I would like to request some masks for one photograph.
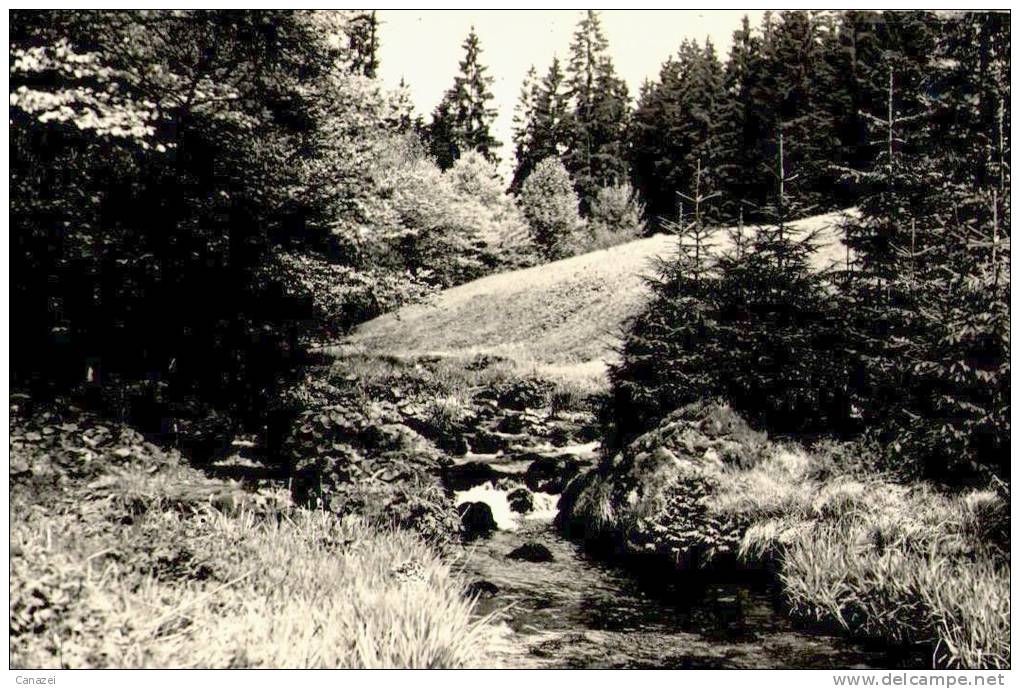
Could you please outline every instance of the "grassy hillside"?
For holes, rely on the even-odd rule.
[[[601,378],[619,343],[625,321],[641,307],[648,294],[644,277],[654,273],[654,258],[671,256],[675,251],[675,237],[663,234],[532,268],[489,276],[442,292],[429,303],[408,307],[367,322],[356,331],[350,342],[369,351],[396,354],[432,354],[450,356],[499,355],[510,359],[520,368],[532,368],[546,377]],[[838,226],[839,214],[835,213],[802,220],[794,225],[804,230],[818,230],[822,248],[815,257],[818,267],[841,263],[845,257]],[[725,233],[719,233],[717,251],[726,248]]]

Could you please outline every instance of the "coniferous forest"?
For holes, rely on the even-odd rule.
[[[1010,13],[993,11],[779,11],[734,26],[728,51],[678,29],[677,48],[634,93],[616,69],[603,14],[583,11],[561,56],[529,68],[515,104],[496,102],[485,34],[471,27],[449,86],[429,113],[419,112],[406,82],[390,89],[379,76],[386,23],[375,10],[14,10],[10,12],[10,252],[11,654],[13,667],[731,667],[1010,668]],[[753,601],[775,621],[749,646],[715,627],[747,613],[729,601]],[[495,122],[513,111],[512,140],[500,141]],[[641,625],[592,620],[591,608]],[[675,609],[699,621],[678,626]]]

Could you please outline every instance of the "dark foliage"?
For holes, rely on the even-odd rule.
[[[768,18],[757,38],[746,27],[737,33],[726,80],[729,103],[721,112],[743,126],[724,125],[720,172],[709,176],[723,191],[723,203],[739,208],[725,192],[739,188],[745,202],[771,186],[771,201],[752,212],[762,225],[752,234],[739,225],[730,242],[735,248],[716,259],[708,259],[709,231],[700,220],[663,225],[679,233],[680,257],[661,266],[650,306],[634,320],[619,366],[612,370],[614,397],[610,414],[622,441],[653,426],[672,410],[702,398],[723,397],[751,421],[775,431],[855,433],[865,429],[886,446],[886,460],[903,472],[959,482],[989,470],[1008,477],[1009,399],[1009,37],[1004,14],[978,13],[892,15],[848,12],[837,15],[782,13],[777,23]],[[844,269],[829,275],[810,270],[811,237],[793,237],[788,222],[809,212],[802,202],[859,199],[859,208],[843,221],[848,253]],[[663,111],[665,100],[652,101],[679,67],[664,68],[663,84],[646,91],[645,112]]]
[[[427,134],[430,152],[442,170],[449,169],[458,158],[471,151],[477,151],[492,162],[497,161],[496,150],[502,144],[489,132],[497,112],[489,104],[493,97],[489,88],[494,78],[486,74],[487,68],[480,63],[481,48],[478,36],[473,27],[463,44],[465,53],[453,85],[446,93],[434,112]]]
[[[368,148],[371,133],[399,127],[367,89],[359,104],[348,98],[369,66],[353,67],[362,51],[331,45],[329,34],[348,30],[344,14],[285,11],[19,12],[12,14],[11,133],[12,322],[19,324],[12,342],[13,383],[41,396],[71,391],[124,401],[117,409],[146,431],[174,440],[195,413],[202,417],[212,405],[254,431],[261,427],[275,387],[301,357],[301,334],[319,313],[313,294],[300,290],[281,255],[301,252],[335,262],[359,260],[337,228],[369,185],[356,159]]]

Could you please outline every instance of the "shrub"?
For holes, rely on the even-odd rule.
[[[550,157],[541,161],[523,183],[520,196],[521,206],[531,228],[534,239],[548,259],[559,259],[575,253],[581,241],[582,222],[578,209],[578,198],[568,172],[558,158]]]
[[[310,302],[310,315],[316,331],[327,336],[336,336],[347,332],[356,325],[402,305],[425,300],[434,290],[434,285],[427,279],[410,271],[400,272],[373,267],[359,268],[335,263],[313,253],[277,251],[264,269],[266,277],[280,281],[288,295],[296,300],[304,298]]]
[[[591,205],[588,218],[590,237],[586,247],[590,250],[597,250],[607,248],[630,241],[644,234],[645,226],[643,218],[644,206],[638,198],[636,193],[629,184],[625,183],[600,188]]]
[[[479,201],[465,196],[456,190],[449,179],[428,159],[397,156],[378,162],[375,175],[381,199],[371,218],[377,229],[376,261],[388,262],[396,268],[409,271],[439,286],[446,287],[479,277],[486,271],[485,258],[486,237],[496,231],[491,226],[491,214]]]

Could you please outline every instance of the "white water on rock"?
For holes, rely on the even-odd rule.
[[[557,514],[557,504],[559,496],[541,492],[532,492],[533,509],[522,515],[511,510],[507,496],[510,491],[499,488],[488,482],[464,491],[455,492],[455,504],[459,505],[468,502],[482,502],[489,506],[498,529],[504,531],[518,531],[523,520],[551,523]]]
[[[462,491],[455,492],[455,504],[459,505],[468,502],[482,502],[489,506],[498,529],[504,531],[516,531],[520,526],[518,520],[520,516],[512,511],[507,500],[507,491],[498,489],[490,482]]]

